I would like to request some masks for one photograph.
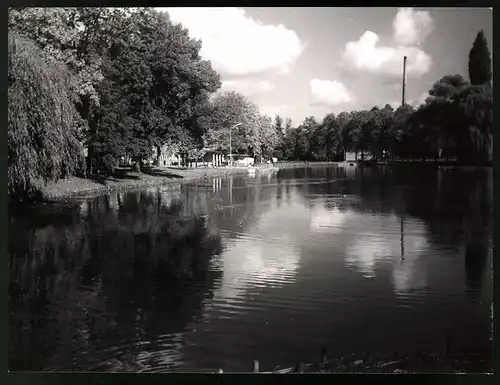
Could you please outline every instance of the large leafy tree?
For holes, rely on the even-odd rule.
[[[156,135],[160,142],[176,136],[176,127],[180,126],[190,128],[192,136],[199,137],[202,133],[196,125],[191,126],[187,124],[197,112],[199,107],[205,105],[209,98],[210,94],[218,90],[221,84],[219,75],[213,70],[209,61],[202,60],[199,54],[201,49],[201,42],[190,38],[187,30],[179,24],[173,24],[165,13],[151,11],[145,20],[142,33],[150,33],[151,50],[149,60],[153,77],[153,87],[151,96],[155,105],[160,105],[171,121],[164,126],[159,126]]]
[[[283,150],[284,150],[285,127],[283,118],[278,114],[274,116],[273,127],[275,131],[276,137],[276,142],[274,147],[273,156],[275,156],[279,158],[283,158],[284,154]]]
[[[150,91],[153,86],[153,79],[148,64],[144,59],[144,53],[147,49],[147,43],[135,33],[133,28],[127,28],[125,23],[135,26],[136,32],[139,27],[142,15],[135,14],[127,18],[123,17],[119,25],[121,33],[116,33],[104,57],[102,70],[104,75],[104,80],[99,87],[99,93],[102,99],[98,115],[98,123],[89,138],[91,152],[102,162],[97,166],[115,167],[120,156],[140,159],[149,155],[153,144],[153,138],[147,131],[151,126],[153,121],[163,120],[163,116],[154,109],[149,98]]]
[[[461,149],[460,157],[469,162],[491,162],[493,153],[493,124],[492,120],[493,116],[493,104],[492,89],[489,84],[471,86],[463,90],[456,98],[455,105],[457,112],[457,121],[460,121],[460,129],[458,132],[458,141],[462,144]]]
[[[103,79],[101,68],[101,56],[113,34],[117,31],[116,21],[127,12],[116,8],[93,7],[51,8],[24,7],[26,8],[10,8],[8,14],[8,20],[9,30],[15,31],[33,41],[40,48],[45,59],[65,64],[72,75],[70,79],[75,90],[81,98],[81,113],[89,114],[94,106],[98,105],[99,99],[96,87]]]
[[[424,106],[421,107],[416,119],[427,128],[439,153],[443,147],[448,154],[449,153],[451,143],[455,141],[461,123],[458,118],[455,104],[455,100],[458,95],[469,86],[466,80],[459,74],[443,76],[439,81],[435,82],[429,92],[429,96],[426,100]]]
[[[9,27],[34,40],[48,60],[64,63],[72,73],[72,86],[80,96],[77,105],[80,112],[90,125],[86,140],[90,156],[109,166],[116,164],[117,157],[125,154],[141,158],[148,155],[153,144],[160,146],[170,141],[175,141],[186,147],[199,142],[202,133],[195,117],[199,105],[206,103],[210,94],[220,87],[219,75],[211,68],[210,63],[200,58],[201,42],[190,38],[186,29],[172,23],[166,13],[160,13],[148,8],[126,9],[91,7],[70,8],[26,8],[14,9],[9,12]],[[101,97],[106,102],[100,106]]]
[[[295,145],[295,138],[291,134],[293,130],[292,126],[292,122],[290,118],[285,118],[285,125],[283,131],[283,135],[277,153],[278,157],[284,159],[290,160],[294,159]]]
[[[492,76],[491,67],[491,61],[490,50],[489,52],[487,41],[482,30],[478,32],[469,54],[469,62],[468,67],[470,83],[473,85],[477,85],[490,84]]]
[[[284,133],[285,128],[283,119],[278,113],[274,118],[274,127],[277,132],[281,135],[285,134]]]
[[[89,156],[93,155],[92,141],[96,136],[96,115],[100,102],[98,88],[103,80],[102,65],[102,58],[114,36],[122,32],[127,11],[123,9],[92,7],[76,7],[72,8],[23,8],[9,9],[9,29],[29,38],[41,49],[41,53],[47,61],[63,64],[68,68],[70,84],[72,88],[80,97],[74,100],[81,115],[88,123],[88,128],[84,142],[89,148]]]
[[[205,133],[204,138],[206,146],[211,149],[229,153],[231,138],[232,151],[235,153],[245,153],[252,155],[260,153],[261,145],[259,135],[260,118],[258,107],[250,101],[244,96],[235,92],[225,92],[215,96],[211,102],[210,109],[206,115],[199,121]]]
[[[365,125],[368,123],[369,113],[368,111],[352,111],[349,116],[349,121],[348,121],[346,130],[349,132],[350,139],[352,144],[352,148],[355,152],[357,157],[358,152],[361,152],[363,157],[365,148],[366,150],[367,129]]]
[[[317,121],[314,116],[310,116],[305,118],[302,124],[298,127],[297,132],[296,152],[297,152],[299,159],[306,160],[311,160],[317,158],[317,147],[315,143],[315,137],[318,130],[319,125]]]
[[[305,132],[306,136],[309,141],[309,148],[308,157],[312,160],[326,160],[326,151],[327,131],[326,127],[322,124],[317,124],[309,128]]]
[[[157,156],[161,155],[162,146],[169,143],[176,143],[181,151],[188,152],[200,150],[201,137],[203,133],[197,117],[205,112],[210,93],[216,91],[220,85],[219,75],[211,68],[210,63],[201,59],[199,55],[200,42],[190,38],[187,31],[182,26],[173,24],[166,14],[147,9],[127,16],[123,16],[121,34],[116,33],[105,56],[103,70],[105,77],[101,91],[102,95],[114,95],[114,97],[104,98],[101,113],[100,125],[97,129],[96,141],[108,148],[110,143],[116,142],[117,146],[110,156],[114,157],[127,155],[139,161],[150,155],[154,145],[157,149]],[[121,119],[106,119],[106,114],[115,117],[120,110]],[[103,132],[116,133],[114,138],[107,139]],[[121,124],[123,119],[127,119],[128,125]],[[118,143],[120,136],[123,141],[123,146]]]
[[[343,111],[337,115],[336,120],[340,133],[341,137],[341,142],[342,148],[344,152],[344,158],[345,156],[345,152],[352,150],[353,145],[352,138],[350,130],[350,126],[348,124],[350,120],[350,113]]]
[[[372,146],[371,144],[372,151],[375,157],[381,157],[384,152],[388,149],[389,145],[389,130],[392,124],[394,115],[394,111],[391,105],[386,104],[383,108],[377,111],[376,118],[376,124],[374,128]]]
[[[258,130],[259,140],[261,148],[260,151],[261,156],[267,159],[272,157],[274,151],[278,146],[281,140],[281,134],[274,126],[271,118],[267,116],[260,116],[258,123]]]
[[[426,104],[429,104],[433,102],[439,102],[443,103],[450,102],[460,91],[464,89],[468,86],[468,82],[464,79],[462,75],[458,74],[452,75],[447,75],[443,77],[438,81],[434,83],[432,87],[429,91],[429,96],[426,100]]]
[[[330,161],[334,159],[342,152],[342,140],[340,128],[337,122],[336,118],[334,114],[330,113],[325,116],[320,126],[325,137],[325,151],[324,149],[326,160]]]
[[[392,157],[397,156],[407,157],[410,153],[412,144],[411,141],[411,133],[408,126],[408,121],[414,112],[413,106],[406,104],[397,108],[394,115],[391,126],[389,127],[388,134],[388,138],[390,146],[390,150]]]
[[[83,153],[80,144],[82,123],[75,107],[74,100],[76,96],[72,90],[70,75],[66,67],[55,62],[48,62],[36,44],[14,33],[9,36],[8,47],[8,188],[10,196],[20,198],[32,198],[32,194],[48,182],[57,180],[74,172],[80,167]]]

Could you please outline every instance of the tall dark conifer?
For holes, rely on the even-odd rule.
[[[489,83],[491,80],[492,75],[491,70],[491,58],[486,39],[482,30],[477,35],[469,54],[469,73],[470,83],[473,85],[479,85]]]

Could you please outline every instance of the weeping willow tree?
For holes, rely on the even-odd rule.
[[[63,65],[43,58],[39,49],[34,43],[15,34],[9,34],[8,47],[8,191],[11,198],[24,200],[28,198],[32,199],[46,183],[57,180],[75,172],[82,164],[82,151],[80,135],[83,124],[75,108],[75,97],[70,85],[70,76]]]
[[[455,102],[461,121],[462,140],[469,145],[471,155],[476,161],[483,162],[491,162],[493,154],[493,133],[492,129],[493,105],[492,87],[488,84],[481,85],[473,85],[462,91],[457,97]]]

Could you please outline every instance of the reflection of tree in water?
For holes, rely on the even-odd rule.
[[[486,268],[486,264],[488,259],[488,247],[487,243],[479,241],[471,241],[467,243],[465,253],[465,266],[466,272],[467,292],[473,301],[477,301],[480,296],[482,289],[483,280]]]
[[[225,235],[231,238],[237,237],[239,233],[244,232],[245,228],[254,223],[262,212],[267,210],[266,208],[276,190],[276,183],[275,178],[260,175],[250,179],[230,176],[226,178],[215,178],[206,185],[186,185],[182,187],[182,197],[185,209],[189,210],[185,215],[196,215],[196,207],[204,207],[209,214],[207,218],[208,227],[215,228],[225,231]]]
[[[439,237],[444,244],[458,246],[463,245],[468,290],[474,300],[480,294],[489,250],[492,233],[492,179],[491,170],[482,170],[478,169],[469,171],[447,170],[449,171],[437,170],[438,177],[435,176],[436,172],[428,172],[424,170],[419,173],[407,173],[410,177],[408,183],[412,186],[406,192],[404,199],[406,203],[406,209],[409,215],[420,217],[426,221],[431,232]]]
[[[77,207],[66,213],[19,217],[11,223],[9,249],[11,257],[10,310],[10,370],[40,370],[52,367],[58,370],[109,370],[114,359],[124,365],[120,370],[137,370],[137,364],[146,366],[165,365],[182,342],[178,336],[190,322],[202,316],[202,301],[212,295],[213,282],[219,279],[221,272],[209,269],[210,256],[221,252],[220,238],[210,234],[203,216],[180,216],[183,207],[176,202],[168,206],[162,204],[160,194],[142,192],[131,194],[117,194],[88,201],[84,221],[79,222]],[[46,222],[40,225],[37,219]],[[120,202],[115,205],[109,201]]]
[[[431,166],[415,167],[395,166],[390,168],[360,169],[355,173],[355,178],[344,184],[346,196],[342,199],[337,199],[334,204],[340,211],[348,209],[360,212],[393,213],[401,216],[403,220],[403,230],[405,216],[423,219],[433,237],[428,240],[448,249],[464,250],[468,292],[479,295],[488,257],[492,228],[492,177],[491,170],[437,170]],[[340,184],[313,184],[298,190],[304,194],[340,194],[341,188]],[[321,169],[316,170],[312,169],[317,177],[327,177],[326,171]],[[351,198],[358,195],[361,200]],[[335,177],[330,175],[330,179]]]

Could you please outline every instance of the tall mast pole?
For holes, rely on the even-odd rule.
[[[406,66],[407,56],[404,56],[403,65],[403,72],[402,93],[402,106],[406,105],[405,104],[405,99],[406,79]],[[404,260],[404,221],[403,214],[400,219],[401,225],[401,262],[405,261]]]
[[[406,105],[405,104],[405,97],[406,79],[406,66],[407,56],[404,56],[403,67],[403,74],[402,93],[402,106]]]

